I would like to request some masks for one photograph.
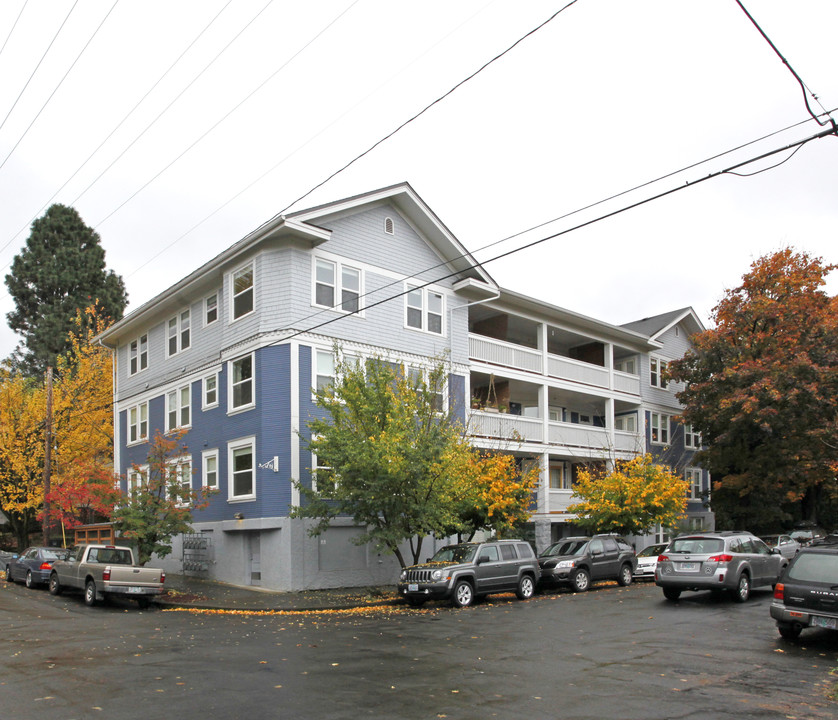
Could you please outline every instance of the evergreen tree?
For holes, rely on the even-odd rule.
[[[55,203],[34,223],[25,247],[13,260],[10,273],[4,279],[16,307],[7,316],[9,327],[24,338],[16,350],[13,362],[17,369],[29,376],[40,376],[47,367],[55,364],[57,356],[69,350],[68,338],[78,311],[83,310],[97,302],[108,319],[115,321],[122,317],[127,301],[127,295],[122,277],[105,269],[105,253],[98,234],[84,223],[76,209]]]

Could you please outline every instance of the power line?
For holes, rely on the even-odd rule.
[[[28,3],[28,0],[25,0],[18,15],[9,32],[6,39],[3,44],[2,48],[0,48],[0,55],[1,57],[9,40],[13,34],[16,27]]]
[[[14,152],[26,136],[41,114],[77,63],[117,5],[120,0],[114,0],[113,4],[107,13],[71,64],[42,106],[8,154],[0,164],[1,170]]]

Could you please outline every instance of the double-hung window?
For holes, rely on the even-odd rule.
[[[254,271],[253,264],[250,263],[232,273],[232,291],[233,295],[232,310],[232,319],[236,320],[250,313],[254,310]]]
[[[229,393],[230,403],[229,410],[233,411],[251,407],[255,404],[254,397],[254,358],[252,354],[230,362],[230,388]]]
[[[615,430],[625,432],[636,432],[636,416],[634,413],[615,417]]]
[[[436,412],[443,412],[444,406],[445,383],[443,378],[437,378],[433,377],[424,369],[417,367],[409,367],[407,371],[408,375],[408,382],[412,387],[420,390],[423,389],[429,394],[431,407]]]
[[[702,495],[702,472],[700,468],[688,467],[685,471],[685,478],[689,484],[689,498],[693,500],[701,499]]]
[[[667,389],[667,381],[665,378],[665,374],[667,366],[667,361],[651,355],[650,360],[650,385],[653,387],[657,387],[663,389]]]
[[[191,424],[191,389],[190,385],[186,385],[171,391],[167,393],[166,398],[167,421],[166,426],[167,432],[180,427],[189,427]]]
[[[218,449],[213,449],[202,452],[202,487],[214,489],[218,487]]]
[[[129,495],[133,496],[143,488],[147,484],[148,466],[132,466],[127,475],[127,490]]]
[[[148,440],[148,403],[144,402],[129,408],[127,412],[128,418],[128,443],[136,443]]]
[[[652,412],[650,420],[651,430],[651,442],[657,444],[669,444],[669,432],[670,416],[664,414]]]
[[[168,471],[166,493],[167,498],[174,500],[177,506],[182,507],[187,507],[190,503],[190,498],[192,487],[192,466],[190,456],[174,459],[168,463]]]
[[[409,285],[405,297],[405,323],[408,328],[425,331],[430,333],[444,335],[444,299],[442,294],[427,288],[421,288]]]
[[[252,499],[256,497],[255,486],[255,441],[253,437],[228,443],[229,500],[235,500]]]
[[[688,423],[684,423],[684,440],[685,448],[690,449],[699,449],[701,445],[701,440],[700,433],[694,430],[692,425]]]
[[[204,410],[215,407],[219,404],[218,387],[218,372],[208,375],[203,378],[203,408]]]
[[[346,265],[317,257],[315,262],[314,305],[356,314],[360,308],[361,282],[361,270]]]
[[[130,343],[129,348],[129,375],[133,375],[147,368],[148,366],[148,335],[144,334]]]
[[[191,344],[191,334],[190,327],[191,321],[189,308],[169,320],[167,324],[167,350],[168,356],[172,356],[180,352],[189,348]]]
[[[332,351],[320,350],[315,350],[314,375],[314,380],[313,385],[316,390],[320,391],[334,384],[336,372],[335,367],[335,359]]]
[[[205,316],[204,324],[207,326],[218,320],[218,294],[214,292],[213,294],[205,298],[204,304]]]

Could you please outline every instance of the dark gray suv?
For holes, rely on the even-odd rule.
[[[412,606],[421,606],[425,601],[433,599],[451,599],[457,607],[466,607],[472,604],[477,597],[494,593],[515,592],[519,599],[530,599],[534,593],[539,576],[539,566],[531,546],[523,540],[494,540],[478,543],[464,543],[443,547],[425,563],[405,568],[401,573],[398,585],[398,593]]]
[[[631,583],[637,563],[635,551],[624,539],[613,535],[602,534],[591,537],[567,537],[553,544],[540,553],[541,585],[559,585],[568,584],[578,593],[589,589],[591,582],[603,580],[615,580],[621,585],[625,586]]]
[[[665,597],[670,600],[677,600],[683,590],[698,591],[703,590],[730,591],[735,602],[744,602],[749,598],[751,588],[768,585],[773,586],[788,562],[776,549],[772,551],[766,544],[748,532],[730,532],[689,533],[675,538],[658,560],[655,578],[656,584],[662,588]]]

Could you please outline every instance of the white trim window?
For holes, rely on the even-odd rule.
[[[217,321],[219,313],[218,304],[218,293],[214,293],[204,299],[204,325],[207,326]]]
[[[333,469],[329,466],[319,464],[318,455],[313,451],[311,451],[311,466],[310,470],[311,488],[312,492],[317,492],[318,488],[317,481],[317,475],[318,471],[323,471],[324,473],[328,473]],[[318,436],[313,436],[311,440],[315,440]]]
[[[360,309],[360,298],[362,291],[362,271],[357,268],[321,258],[315,258],[315,269],[313,305],[350,313],[358,313]]]
[[[130,343],[129,348],[129,369],[128,374],[133,375],[148,368],[148,335],[144,334]]]
[[[692,425],[688,423],[684,423],[684,444],[686,449],[699,449],[701,446],[701,438],[700,433],[694,430]]]
[[[668,362],[658,357],[650,356],[650,386],[662,389],[666,389],[668,384],[665,375],[668,363]]]
[[[179,507],[186,507],[190,505],[189,498],[192,488],[192,465],[191,456],[186,456],[175,458],[167,463],[168,471],[166,486],[166,498],[175,500],[175,504]],[[176,485],[183,489],[177,493],[177,497],[172,498],[171,485]],[[183,499],[185,494],[187,499]]]
[[[127,423],[128,427],[127,444],[133,444],[147,441],[148,437],[148,402],[144,402],[127,409]]]
[[[191,426],[191,386],[187,385],[170,391],[166,395],[166,430],[170,431],[180,428]]]
[[[421,388],[423,385],[431,397],[431,401],[432,409],[436,412],[444,412],[445,408],[445,392],[446,384],[444,378],[440,378],[436,384],[432,382],[429,371],[421,367],[409,366],[407,369],[407,378],[410,385],[414,388]]]
[[[202,408],[205,410],[217,407],[219,404],[219,394],[218,390],[219,380],[219,374],[216,372],[204,377],[202,381],[203,399],[203,404]]]
[[[685,478],[689,484],[689,499],[694,500],[700,500],[702,496],[702,471],[700,468],[688,467],[685,471]]]
[[[615,417],[615,430],[617,431],[633,433],[637,431],[637,417],[635,413],[628,414]]]
[[[228,443],[228,473],[229,501],[256,499],[255,478],[255,438],[252,437],[234,441]]]
[[[614,370],[620,372],[633,375],[637,375],[636,366],[636,358],[632,357],[628,358],[623,358],[615,361],[614,366]]]
[[[186,309],[168,321],[167,326],[167,355],[170,357],[189,348],[191,344],[191,326],[190,310]]]
[[[250,354],[229,362],[229,399],[229,412],[250,408],[255,405],[254,393],[255,389],[254,382],[255,371],[254,366],[254,355]]]
[[[217,447],[216,449],[207,450],[202,452],[202,486],[206,488],[214,489],[218,488],[218,457],[219,455]]]
[[[425,288],[408,285],[405,297],[405,316],[404,321],[407,328],[418,330],[439,335],[444,335],[444,297],[441,293]]]
[[[652,412],[650,415],[651,436],[651,442],[655,444],[668,444],[670,435],[670,415]]]
[[[253,312],[255,307],[254,298],[255,283],[254,280],[254,267],[252,262],[232,272],[232,301],[231,306],[232,320],[235,321]]]
[[[313,381],[312,385],[316,392],[333,385],[336,379],[335,358],[332,351],[322,350],[315,350],[315,356],[313,366]]]
[[[142,466],[132,466],[127,475],[127,492],[129,496],[133,496],[147,484],[148,472],[149,469],[147,465]]]

